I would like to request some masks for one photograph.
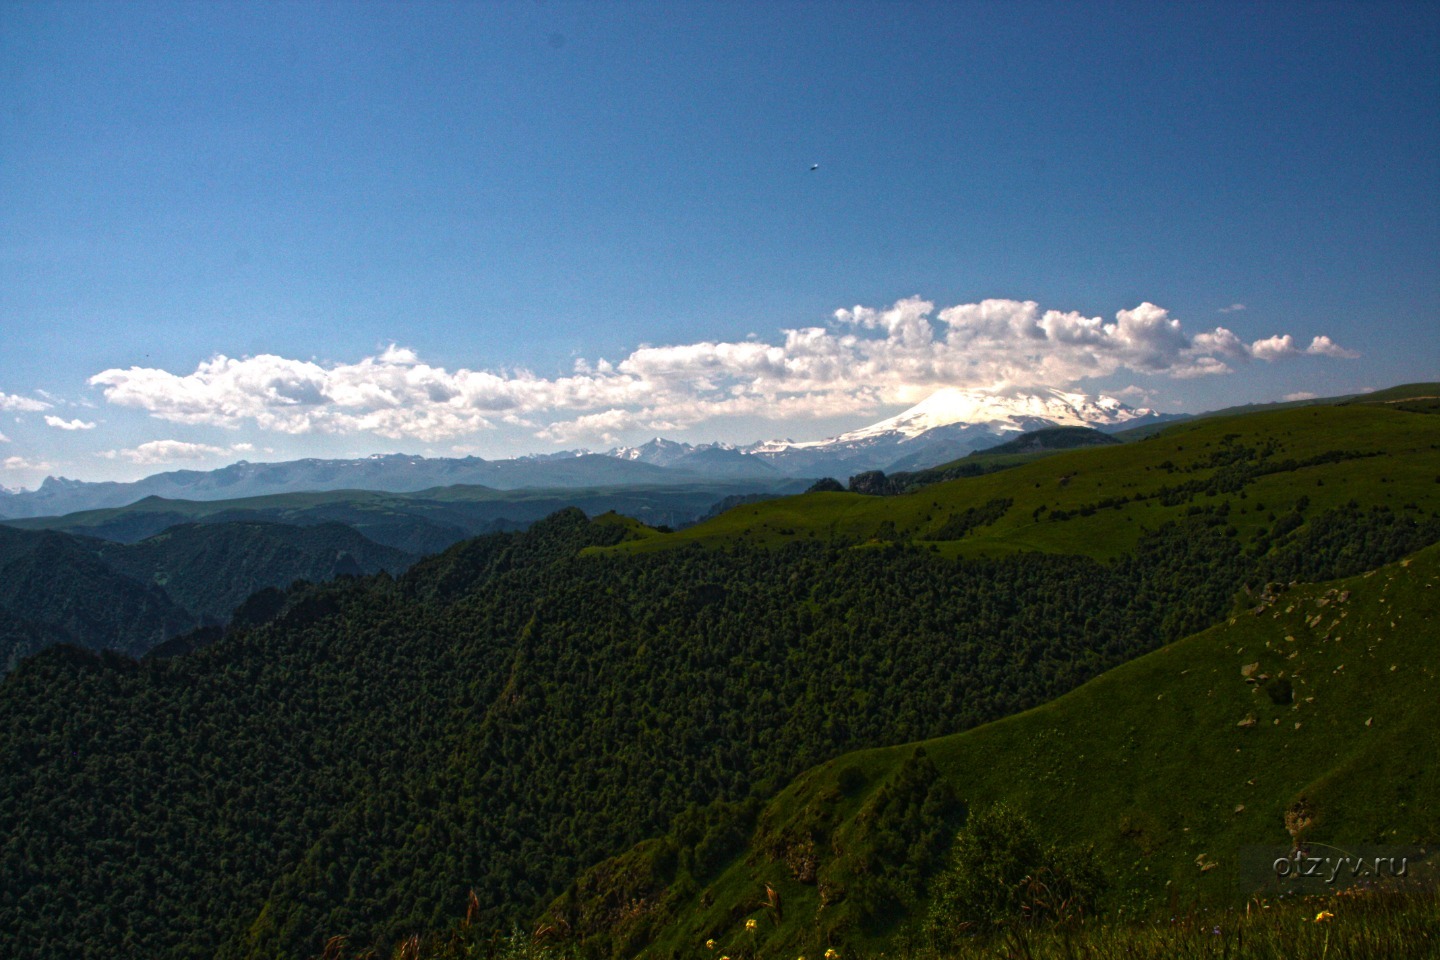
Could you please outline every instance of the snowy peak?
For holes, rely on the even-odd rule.
[[[660,465],[665,465],[688,454],[696,448],[689,444],[657,437],[636,447],[622,447],[609,451],[607,455],[621,459]]]
[[[696,455],[704,454],[711,461],[734,452],[736,448],[729,444],[718,442],[696,445],[657,437],[636,447],[619,447],[607,452],[607,456],[664,467],[679,466],[686,467],[693,466]]]
[[[752,470],[762,465],[792,476],[811,476],[890,467],[904,463],[903,469],[916,469],[953,459],[1000,442],[1004,436],[1049,427],[1090,427],[1105,430],[1158,418],[1149,409],[1135,409],[1114,398],[1052,389],[1006,394],[957,388],[942,388],[901,413],[868,426],[826,439],[801,441],[775,439],[740,447],[718,443],[694,445],[658,437],[638,446],[615,448],[607,456],[643,463],[709,473],[738,470],[748,461]]]
[[[1047,389],[1044,393],[1008,396],[955,388],[943,388],[900,414],[867,427],[844,434],[832,441],[849,443],[896,434],[912,439],[937,428],[955,425],[986,427],[995,433],[1024,431],[1041,421],[1054,426],[1110,426],[1153,415],[1149,409],[1134,409],[1111,397],[1090,398],[1083,394]]]

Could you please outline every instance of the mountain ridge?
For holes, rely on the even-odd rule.
[[[636,447],[617,447],[603,454],[580,450],[496,460],[477,457],[432,458],[408,454],[382,454],[350,459],[309,458],[269,463],[242,460],[211,471],[170,470],[130,482],[93,482],[48,476],[37,490],[0,494],[0,519],[23,519],[130,505],[148,496],[208,501],[272,494],[357,489],[406,494],[457,483],[512,489],[701,481],[718,479],[774,479],[851,473],[891,467],[903,456],[910,468],[925,468],[968,453],[1005,434],[1050,426],[1097,426],[1114,429],[1159,421],[1161,416],[1147,409],[1136,410],[1111,397],[1096,397],[1058,390],[1009,396],[946,387],[896,416],[832,438],[814,441],[762,441],[744,446],[721,443],[692,444],[658,438]]]
[[[1181,416],[1160,414],[1148,408],[1132,408],[1115,398],[1102,395],[1093,399],[1085,394],[1050,388],[1039,392],[1007,394],[957,388],[941,388],[904,411],[861,428],[821,440],[803,441],[771,439],[745,445],[718,443],[693,444],[657,437],[638,446],[612,448],[606,455],[664,466],[697,465],[701,456],[717,460],[721,453],[733,463],[748,457],[790,476],[843,475],[871,470],[926,469],[1000,442],[1004,436],[1053,427],[1088,427],[1113,432],[1176,420]]]
[[[363,489],[394,493],[406,493],[459,484],[518,490],[533,487],[584,487],[605,484],[655,484],[703,478],[593,454],[544,461],[517,459],[489,461],[477,457],[435,458],[403,454],[388,454],[348,460],[306,459],[268,463],[242,461],[211,471],[168,471],[128,483],[110,481],[96,482],[47,477],[38,489],[0,497],[0,519],[24,519],[130,505],[148,496],[208,501],[277,494]]]
[[[268,588],[288,588],[295,579],[322,581],[345,575],[364,575],[384,570],[398,574],[415,561],[416,555],[376,543],[340,522],[302,527],[250,521],[176,525],[138,542],[125,544],[52,530],[21,530],[0,524],[0,675],[14,667],[20,660],[50,646],[63,643],[95,651],[106,650],[137,657],[198,626],[225,624],[234,609],[256,592]]]

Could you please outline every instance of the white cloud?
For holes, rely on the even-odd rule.
[[[52,415],[48,415],[44,418],[47,425],[61,430],[74,431],[95,429],[95,422],[86,422],[77,418],[67,421],[60,417]]]
[[[1354,359],[1360,357],[1359,353],[1342,347],[1335,343],[1327,336],[1315,336],[1305,352],[1312,355],[1317,355],[1348,359]]]
[[[1285,395],[1282,400],[1289,401],[1296,401],[1313,399],[1317,398],[1317,394],[1307,391],[1299,391]]]
[[[1247,309],[1245,304],[1236,302],[1226,307],[1221,308],[1216,312],[1223,313],[1229,313],[1243,311]]]
[[[1294,337],[1287,335],[1277,335],[1261,340],[1255,341],[1251,346],[1252,355],[1258,359],[1269,361],[1297,355],[1300,351],[1295,347]]]
[[[655,429],[666,429],[662,426],[646,422],[643,412],[635,413],[619,409],[612,409],[599,413],[589,414],[567,421],[553,423],[537,432],[538,437],[560,443],[571,443],[581,439],[593,438],[605,443],[614,443],[623,431],[629,428],[642,425]]]
[[[1154,395],[1153,391],[1132,384],[1110,393],[1116,397],[1125,398],[1134,403],[1149,405],[1153,400]]]
[[[45,461],[32,461],[20,456],[12,456],[0,462],[0,466],[7,470],[21,470],[40,471],[53,469],[53,464]]]
[[[237,443],[228,448],[170,439],[149,441],[130,449],[102,451],[96,455],[109,459],[123,459],[137,464],[152,465],[183,461],[202,460],[231,453],[252,450],[254,445],[246,443]]]
[[[589,438],[607,443],[629,429],[681,429],[714,417],[746,416],[776,420],[841,415],[920,399],[942,385],[1001,390],[1044,385],[1060,387],[1122,371],[1182,378],[1228,373],[1238,364],[1310,355],[1355,356],[1323,335],[1302,351],[1289,333],[1247,343],[1223,326],[1191,334],[1164,308],[1146,302],[1107,319],[1041,308],[1036,302],[995,299],[943,308],[913,296],[883,309],[860,306],[836,311],[831,325],[786,329],[779,344],[753,340],[641,346],[619,361],[576,359],[572,374],[548,379],[524,370],[491,372],[431,366],[407,348],[396,346],[357,362],[325,365],[266,354],[242,358],[215,356],[184,376],[153,368],[109,369],[89,379],[111,404],[141,409],[170,422],[238,428],[248,424],[279,433],[371,433],[387,438],[435,442],[460,438],[500,424],[522,427],[561,444]]]
[[[30,412],[36,412],[51,408],[52,404],[41,400],[7,394],[0,390],[0,410]]]
[[[7,443],[11,442],[9,437],[0,432],[0,443]]]

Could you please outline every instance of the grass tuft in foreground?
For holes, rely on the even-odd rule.
[[[1190,909],[1162,919],[1143,923],[1091,918],[1038,927],[1020,923],[947,945],[944,949],[899,943],[894,951],[876,956],[907,960],[1220,960],[1420,960],[1440,957],[1440,886],[1396,883],[1369,887],[1352,887],[1325,894],[1277,901],[1254,899],[1242,907],[1219,910]],[[483,933],[466,921],[449,934],[409,938],[388,954],[388,960],[572,960],[584,954],[548,941],[543,930],[532,935],[517,931],[506,937]],[[374,950],[352,951],[337,936],[318,960],[382,960]],[[747,960],[747,954],[732,952],[722,959],[711,944],[696,943],[694,953],[696,960]],[[830,960],[867,960],[866,955],[831,950],[823,955]]]
[[[1440,889],[1410,885],[1351,889],[1279,903],[1253,900],[1242,908],[1219,910],[1192,910],[1158,921],[1143,924],[1093,920],[1039,930],[1018,925],[942,952],[924,948],[896,953],[914,960],[1156,960],[1384,960],[1416,960],[1440,956]]]

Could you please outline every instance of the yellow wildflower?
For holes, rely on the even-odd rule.
[[[715,939],[708,939],[705,943],[706,949],[713,950],[715,946]]]
[[[751,918],[746,920],[745,927],[748,930],[752,930],[752,931],[756,929],[757,923],[755,919]]]
[[[1322,910],[1315,916],[1315,922],[1326,922],[1333,918],[1334,914],[1331,912],[1326,910]]]
[[[838,960],[839,954],[834,948],[827,948],[824,955],[824,960]]]

